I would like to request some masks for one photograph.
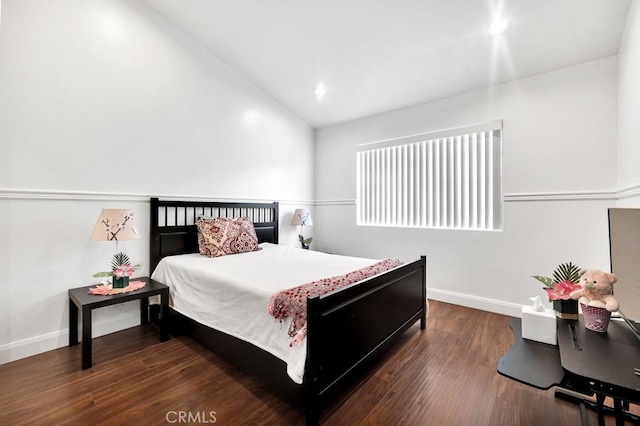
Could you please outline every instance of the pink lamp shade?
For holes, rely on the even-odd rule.
[[[91,240],[115,241],[132,240],[141,238],[135,226],[132,209],[103,209],[98,219],[91,235]]]
[[[313,224],[310,214],[309,209],[296,209],[294,213],[292,221],[292,225],[297,226],[312,226]]]

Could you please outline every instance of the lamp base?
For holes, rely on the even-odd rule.
[[[302,234],[299,234],[299,240],[302,249],[309,249],[310,243],[312,239],[312,238],[305,239]]]
[[[113,276],[112,283],[112,288],[124,288],[128,286],[129,284],[129,277],[119,277]]]

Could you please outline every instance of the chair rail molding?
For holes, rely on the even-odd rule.
[[[82,191],[56,190],[20,189],[4,189],[0,188],[0,199],[19,200],[54,200],[77,201],[129,201],[148,202],[150,198],[154,197],[166,200],[199,200],[229,202],[258,202],[262,203],[275,201],[271,199],[247,198],[224,198],[201,195],[157,194],[129,193]],[[311,206],[315,204],[313,200],[304,200],[275,200],[284,205],[304,205]]]
[[[618,190],[617,194],[617,198],[619,199],[623,199],[635,197],[640,196],[640,184],[638,184]]]
[[[152,197],[156,197],[169,200],[183,200],[187,199],[234,202],[271,202],[271,199],[251,198],[224,198],[201,195],[129,193],[88,191],[28,189],[16,189],[0,188],[0,199],[17,200],[67,200],[90,201],[138,201],[143,202],[147,201]],[[640,183],[628,187],[616,190],[575,191],[551,192],[507,193],[503,195],[504,203],[517,202],[570,201],[591,200],[615,200],[631,198],[640,196]],[[356,205],[356,199],[301,200],[278,200],[280,204],[291,205],[320,206]]]
[[[640,184],[619,190],[570,191],[562,192],[541,192],[519,193],[507,193],[502,196],[505,203],[520,202],[536,202],[559,201],[571,201],[616,200],[640,196]],[[313,205],[320,206],[356,205],[356,199],[338,199],[334,200],[316,200]]]

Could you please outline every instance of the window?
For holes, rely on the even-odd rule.
[[[490,230],[502,229],[502,121],[450,131],[419,135],[358,146],[357,161],[357,225]]]

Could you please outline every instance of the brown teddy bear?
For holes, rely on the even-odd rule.
[[[618,311],[619,307],[618,302],[612,293],[613,289],[613,284],[617,281],[617,277],[613,274],[597,270],[581,270],[579,283],[581,288],[570,293],[570,299],[578,299],[580,303],[589,306],[604,308],[608,311],[613,312]]]

